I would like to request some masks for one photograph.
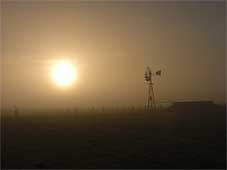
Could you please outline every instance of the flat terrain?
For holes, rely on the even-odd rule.
[[[35,168],[65,168],[158,168],[209,168],[213,169],[226,168],[226,117],[225,108],[209,110],[205,113],[200,111],[191,113],[185,113],[177,111],[166,110],[149,113],[139,110],[119,111],[121,110],[84,113],[83,112],[73,113],[45,113],[35,114],[31,113],[21,114],[17,118],[12,116],[1,116],[1,154],[2,168],[26,168],[30,169]]]

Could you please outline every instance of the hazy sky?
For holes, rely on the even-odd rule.
[[[173,2],[169,3],[141,2],[92,2],[67,1],[63,2],[33,1],[4,1],[1,9],[2,21],[2,75],[3,106],[17,105],[21,107],[55,107],[88,106],[125,106],[129,105],[144,106],[146,99],[147,88],[144,78],[144,69],[149,65],[153,71],[163,69],[162,77],[154,77],[156,102],[186,100],[213,100],[219,102],[225,101],[226,89],[226,12],[226,2]],[[49,68],[53,60],[68,57],[76,64],[78,72],[78,79],[72,88],[62,90],[55,86],[50,80]]]

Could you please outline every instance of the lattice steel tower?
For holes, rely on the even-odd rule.
[[[145,72],[145,80],[147,81],[148,87],[148,95],[146,108],[148,111],[152,109],[155,109],[156,105],[155,104],[155,99],[153,87],[152,77],[152,73],[150,69],[150,67],[147,67],[146,71]]]

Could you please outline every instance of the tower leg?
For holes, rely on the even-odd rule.
[[[151,93],[152,97],[152,106],[153,104],[152,108],[155,109],[156,109],[155,95],[154,94],[153,86],[151,86],[151,91],[152,95]]]
[[[146,106],[147,111],[149,111],[150,105],[150,98],[149,100],[150,96],[150,86],[148,86],[148,93],[147,104],[147,108]]]
[[[152,85],[151,80],[148,85],[148,93],[147,106],[147,110],[149,111],[153,108],[153,104],[152,99],[153,101],[152,89]]]

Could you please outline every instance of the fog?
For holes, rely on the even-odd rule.
[[[173,2],[169,3],[141,2],[91,2],[67,1],[63,2],[25,1],[3,1],[1,10],[2,22],[2,36],[1,40],[2,48],[1,58],[2,78],[1,90],[3,107],[10,107],[14,105],[24,108],[92,107],[105,107],[144,106],[147,98],[147,87],[144,77],[144,72],[147,66],[151,67],[152,71],[162,69],[162,77],[154,77],[154,87],[157,103],[187,100],[211,100],[219,103],[225,101],[226,89],[226,13],[225,2]],[[78,79],[72,87],[63,90],[55,86],[50,78],[49,69],[53,61],[62,58],[67,58],[73,61],[78,71]]]

